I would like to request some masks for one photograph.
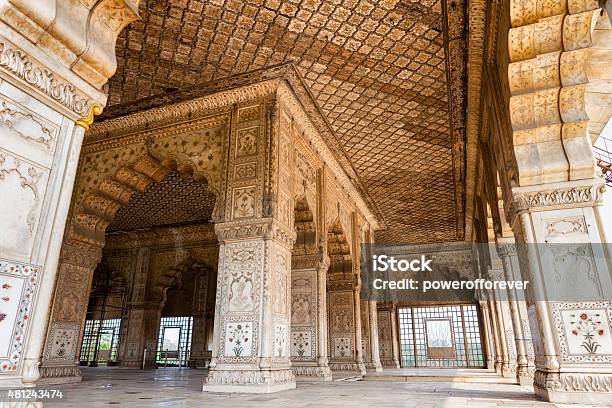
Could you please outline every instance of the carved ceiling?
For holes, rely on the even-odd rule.
[[[150,95],[161,94],[287,61],[294,61],[335,132],[362,181],[385,219],[389,229],[377,232],[376,240],[384,242],[424,242],[462,239],[463,172],[465,41],[465,4],[460,0],[142,0],[140,7],[141,20],[129,25],[117,41],[118,69],[109,86],[109,105],[125,104]]]
[[[130,231],[138,229],[155,227],[210,222],[216,198],[214,194],[209,190],[206,182],[197,182],[188,177],[183,177],[175,172],[171,172],[159,183],[153,183],[147,187],[143,193],[138,193],[133,195],[128,205],[119,209],[112,224],[107,228],[107,232]]]

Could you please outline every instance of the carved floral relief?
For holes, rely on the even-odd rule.
[[[239,321],[235,322],[225,322],[225,341],[224,356],[233,357],[243,357],[252,355],[253,335],[252,322],[244,321]]]

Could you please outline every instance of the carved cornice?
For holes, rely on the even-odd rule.
[[[220,223],[215,225],[215,229],[219,242],[223,243],[253,238],[269,239],[278,241],[291,248],[295,240],[296,236],[295,232],[289,229],[275,220],[270,218],[258,219],[245,221]]]
[[[229,108],[233,105],[273,95],[280,82],[279,78],[253,84],[246,84],[239,88],[231,87],[231,89],[219,90],[219,85],[212,88],[197,88],[200,92],[198,97],[192,90],[188,94],[195,99],[184,100],[185,96],[183,92],[161,100],[166,104],[160,104],[159,98],[152,97],[133,104],[131,109],[122,105],[116,105],[109,109],[100,117],[102,121],[94,124],[86,135],[86,141],[95,140],[102,140],[119,135],[138,132],[175,124],[201,117],[217,114],[224,108]],[[140,107],[144,110],[118,116],[120,112],[129,113],[136,107]],[[232,84],[226,82],[226,87]],[[118,107],[124,108],[123,112]]]
[[[218,243],[213,224],[199,224],[165,228],[153,228],[149,230],[128,232],[124,233],[108,233],[106,239],[105,250],[112,250],[118,248],[124,249],[129,248],[138,248],[148,246],[153,246],[176,243],[178,236],[181,244],[200,243],[204,242],[214,244]]]
[[[40,66],[35,62],[23,51],[19,49],[13,48],[6,43],[0,42],[0,68],[17,78],[24,81],[28,84],[81,117],[86,117],[91,113],[96,114],[93,107],[100,105],[96,105],[85,96],[77,91],[73,85],[59,78],[53,73],[47,69]]]
[[[595,179],[589,184],[585,185],[585,181],[561,183],[544,187],[526,188],[517,188],[513,189],[514,200],[513,207],[513,211],[515,214],[527,211],[549,210],[562,207],[583,206],[586,204],[593,204],[601,202],[605,188],[603,181]]]

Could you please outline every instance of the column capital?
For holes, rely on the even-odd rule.
[[[513,207],[511,212],[513,217],[524,212],[535,212],[566,208],[590,206],[596,205],[602,202],[605,189],[605,182],[603,178],[598,177],[591,179],[551,183],[540,185],[521,187],[516,187],[512,189],[513,199]]]
[[[215,231],[220,243],[230,242],[256,238],[269,239],[273,239],[278,241],[291,249],[296,238],[296,233],[278,221],[272,218],[262,218],[260,219],[252,219],[245,221],[234,221],[215,224]]]

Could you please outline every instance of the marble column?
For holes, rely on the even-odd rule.
[[[211,268],[200,267],[196,275],[196,296],[193,314],[193,326],[191,348],[189,358],[189,365],[194,368],[199,367],[206,367],[210,360],[210,353],[208,350],[208,339],[209,321],[212,317],[209,298],[210,286],[214,286],[214,274]]]
[[[399,368],[399,360],[394,358],[394,340],[393,336],[395,331],[393,329],[395,317],[392,311],[392,303],[387,302],[377,304],[377,321],[378,333],[379,353],[381,365],[386,368]]]
[[[515,339],[509,301],[508,289],[496,287],[491,291],[495,300],[495,310],[497,314],[498,335],[500,342],[500,348],[502,355],[502,360],[501,373],[503,377],[516,377],[517,359],[515,344]],[[501,259],[499,258],[494,244],[490,244],[489,249],[492,267],[489,271],[489,275],[491,280],[499,282],[506,280],[504,273]]]
[[[492,329],[491,328],[491,321],[489,305],[487,301],[480,300],[480,308],[482,317],[482,321],[484,338],[484,343],[483,341],[485,356],[486,354],[486,368],[495,370],[495,347]]]
[[[599,208],[604,182],[595,166],[592,144],[612,115],[612,70],[612,26],[608,14],[597,1],[570,1],[530,2],[510,0],[511,25],[508,34],[508,78],[511,97],[508,102],[512,132],[513,173],[512,187],[504,195],[515,237],[522,276],[528,280],[528,309],[535,355],[534,390],[538,396],[555,403],[608,404],[612,395],[612,281],[608,254],[601,244],[606,242]]]
[[[400,351],[400,340],[398,323],[397,316],[397,308],[396,304],[393,304],[390,310],[391,325],[392,339],[392,351],[393,365],[398,368],[400,368],[400,362],[401,358]]]
[[[362,321],[361,323],[362,315],[361,308],[362,304],[361,299],[361,288],[359,283],[353,290],[353,295],[355,311],[355,322],[354,326],[355,330],[355,344],[356,360],[357,368],[361,375],[365,375],[366,371],[366,367],[364,361],[363,348],[362,343],[363,339],[362,334]]]
[[[103,86],[116,68],[114,49],[98,39],[112,42],[124,26],[138,16],[130,2],[117,1],[114,8],[98,6],[99,2],[75,3],[75,13],[55,13],[57,0],[42,0],[34,2],[3,2],[0,6],[0,101],[2,114],[0,120],[0,188],[3,204],[0,219],[0,262],[1,282],[6,289],[2,296],[9,299],[1,329],[5,341],[0,341],[0,356],[8,356],[0,362],[0,387],[32,386],[40,377],[39,365],[58,268],[61,244],[84,131],[107,102]],[[79,339],[74,335],[76,321],[71,321],[70,325],[56,326],[55,339],[66,338],[71,349],[78,347]],[[101,23],[89,25],[90,16]],[[60,29],[70,26],[70,30]]]
[[[368,301],[369,305],[369,311],[368,309],[370,336],[369,335],[370,345],[370,351],[371,355],[370,360],[370,365],[368,368],[374,369],[377,373],[378,372],[382,371],[382,365],[380,360],[379,343],[378,318],[376,301]]]
[[[260,100],[233,107],[237,126],[231,128],[230,145],[237,147],[229,152],[227,160],[228,174],[236,174],[247,163],[256,163],[257,173],[246,182],[237,177],[226,181],[226,205],[215,226],[220,245],[216,297],[213,349],[209,372],[203,386],[204,392],[268,393],[290,389],[296,386],[290,358],[292,249],[296,238],[294,227],[294,204],[291,179],[292,171],[292,123],[284,107],[275,100]]]
[[[292,256],[292,276],[291,297],[292,303],[290,348],[291,352],[292,369],[297,380],[318,381],[329,381],[333,378],[328,364],[327,349],[326,279],[326,275],[329,261],[321,261],[319,254]]]
[[[495,351],[494,368],[497,373],[502,374],[503,356],[502,345],[500,341],[498,318],[498,315],[494,296],[491,290],[487,290],[486,294],[488,306],[491,326],[492,332],[492,338]]]
[[[521,385],[531,386],[533,383],[533,374],[535,370],[533,363],[533,358],[530,358],[529,352],[531,345],[530,331],[526,333],[525,329],[530,327],[526,313],[526,307],[524,293],[520,292],[514,288],[508,290],[508,301],[511,314],[517,358],[517,382]],[[512,237],[497,238],[497,249],[499,256],[502,261],[506,280],[517,282],[523,280],[521,276],[516,253],[516,247]]]
[[[268,393],[295,388],[295,378],[291,370],[289,335],[290,327],[290,295],[291,253],[292,239],[283,239],[279,229],[283,227],[270,220],[250,225],[236,237],[234,233],[235,223],[214,225],[220,239],[219,270],[213,351],[209,372],[202,390],[210,392]]]
[[[145,368],[155,368],[161,316],[161,312],[164,307],[157,302],[145,302],[143,303],[129,303],[128,308],[127,331],[125,341],[125,353],[120,364],[122,367],[139,368],[143,367],[143,358]]]

